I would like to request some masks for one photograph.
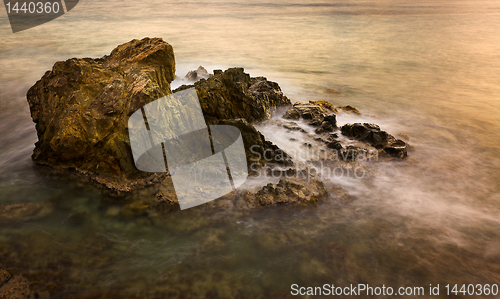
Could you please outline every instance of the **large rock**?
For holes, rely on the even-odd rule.
[[[108,55],[98,59],[84,58],[75,58],[56,63],[27,93],[31,114],[36,126],[38,138],[32,157],[35,163],[50,166],[54,169],[74,169],[78,174],[83,174],[117,192],[127,192],[134,188],[161,181],[165,173],[146,173],[136,169],[132,155],[128,133],[128,121],[131,114],[146,104],[172,93],[170,84],[175,77],[175,65],[173,47],[159,38],[145,38],[141,40],[134,40],[119,46]],[[253,145],[259,145],[261,152],[268,148],[276,151],[275,146],[264,140],[262,135],[250,125],[255,122],[269,118],[273,107],[291,103],[282,93],[277,83],[271,82],[262,77],[252,78],[240,68],[233,68],[224,72],[216,71],[214,76],[207,80],[203,79],[195,83],[201,106],[208,124],[216,124],[223,120],[243,119],[247,122],[238,126],[246,131],[243,136],[247,151]],[[161,107],[173,111],[178,115],[189,115],[188,107],[182,107],[172,104],[172,107]],[[191,87],[183,86],[179,90]],[[249,142],[259,141],[255,144]]]
[[[81,173],[89,174],[95,180],[109,187],[113,187],[121,191],[126,191],[136,184],[150,180],[151,174],[139,172],[134,166],[127,129],[129,115],[148,103],[171,93],[170,83],[175,77],[175,65],[173,49],[171,45],[158,38],[145,38],[141,40],[133,40],[114,49],[110,55],[98,59],[84,58],[75,58],[56,63],[27,93],[31,115],[36,125],[38,139],[32,158],[38,164],[48,165],[57,168],[74,169]]]

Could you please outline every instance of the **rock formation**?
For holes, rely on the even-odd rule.
[[[27,93],[32,118],[36,125],[38,140],[32,157],[36,164],[48,165],[57,169],[74,169],[109,187],[122,191],[128,191],[136,185],[152,179],[151,173],[141,173],[135,168],[129,144],[127,127],[128,117],[139,108],[148,103],[171,93],[170,83],[175,77],[175,65],[173,47],[159,38],[146,38],[120,45],[112,51],[110,55],[98,59],[84,58],[75,58],[56,63]]]
[[[212,123],[222,119],[232,119],[243,118],[247,120],[250,124],[267,119],[271,117],[272,108],[284,105],[291,105],[290,101],[282,92],[278,84],[270,81],[263,77],[252,78],[244,72],[243,68],[231,68],[225,71],[217,70],[214,71],[214,76],[208,79],[202,79],[194,84],[196,88],[201,106],[208,123]],[[193,87],[193,85],[183,85],[174,91],[182,90]]]
[[[32,157],[35,163],[50,166],[54,169],[72,169],[117,192],[126,192],[139,186],[155,183],[165,177],[165,173],[149,173],[138,171],[134,165],[127,128],[129,116],[146,104],[172,93],[170,83],[175,79],[175,65],[173,47],[159,38],[145,38],[120,45],[108,55],[98,59],[84,58],[75,58],[56,63],[36,84],[29,89],[27,96],[32,118],[36,125],[38,139]],[[274,151],[278,149],[264,138],[251,124],[270,117],[272,108],[281,105],[291,104],[289,100],[283,95],[277,83],[271,82],[262,77],[252,78],[240,68],[233,68],[224,72],[216,71],[214,76],[207,80],[203,79],[195,83],[200,103],[208,124],[227,123],[235,123],[243,132],[243,139],[248,152],[249,147],[255,144],[262,151],[268,148]],[[191,87],[183,85],[179,90]]]

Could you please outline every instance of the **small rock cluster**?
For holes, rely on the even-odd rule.
[[[335,114],[327,111],[337,112],[340,110],[349,112],[359,114],[358,110],[351,106],[337,107],[327,102],[320,101],[316,102],[311,101],[310,103],[295,103],[292,108],[288,109],[283,116],[284,119],[291,120],[297,120],[302,119],[307,120],[309,125],[316,127],[315,132],[318,136],[314,139],[320,141],[326,144],[327,148],[346,153],[353,153],[353,155],[366,149],[353,146],[348,146],[344,148],[338,139],[338,135],[334,131],[338,129]],[[365,124],[356,123],[354,124],[346,124],[340,128],[340,132],[345,136],[365,143],[379,150],[379,152],[392,157],[403,159],[407,157],[407,151],[408,145],[403,141],[398,139],[386,132],[381,130],[379,126],[375,124],[363,123]],[[307,132],[295,122],[286,122],[281,125],[290,130]]]
[[[259,206],[279,205],[298,204],[303,204],[314,203],[328,194],[322,182],[314,178],[310,178],[307,183],[285,178],[279,181],[276,185],[269,183],[261,189],[255,193],[252,193],[248,191],[243,194],[244,199]]]

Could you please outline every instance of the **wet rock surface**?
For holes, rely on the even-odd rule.
[[[344,112],[358,114],[360,113],[356,108],[349,106],[340,107],[325,101],[311,101],[307,103],[296,102],[292,108],[288,109],[282,117],[288,120],[298,120],[302,119],[307,121],[308,125],[315,127],[314,133],[318,136],[313,138],[326,144],[328,149],[333,149],[338,151],[342,154],[344,158],[350,160],[355,159],[360,152],[366,153],[366,149],[361,147],[349,146],[346,150],[338,139],[337,133],[332,133],[337,130],[336,113]],[[355,123],[353,124],[345,124],[340,129],[340,133],[345,136],[365,143],[381,151],[382,155],[403,159],[407,157],[407,151],[410,146],[402,140],[398,139],[386,132],[381,130],[379,126],[375,124],[365,123]],[[303,128],[295,122],[284,122],[280,125],[290,130],[305,132]]]
[[[28,221],[37,220],[47,216],[52,212],[52,206],[47,203],[25,203],[23,204],[14,204],[0,205],[0,224],[7,224]]]
[[[8,272],[4,269],[0,269],[0,299],[20,299],[39,298],[39,294],[35,297],[30,288],[30,283],[27,279],[22,276],[16,275],[13,276]]]
[[[341,131],[343,135],[365,142],[376,148],[384,151],[390,156],[396,157],[402,159],[407,157],[407,144],[403,141],[394,137],[386,132],[381,130],[379,126],[375,124],[363,123],[365,124],[357,123],[352,124],[347,124],[342,126]]]
[[[32,156],[34,163],[50,166],[56,173],[71,170],[97,183],[118,194],[124,193],[163,181],[167,174],[142,172],[136,169],[131,152],[127,126],[129,116],[144,105],[172,93],[170,84],[175,77],[175,60],[172,46],[158,38],[145,38],[123,44],[114,49],[111,54],[98,59],[84,58],[75,58],[56,63],[28,92],[27,96],[32,118],[36,125],[38,139]],[[290,104],[289,99],[284,96],[278,84],[270,81],[263,77],[252,78],[241,68],[233,68],[226,71],[216,71],[214,76],[208,76],[205,68],[199,68],[189,76],[198,79],[207,77],[195,83],[201,106],[208,125],[233,120],[245,129],[244,140],[248,154],[251,141],[256,141],[260,151],[268,149],[277,150],[276,146],[265,140],[260,133],[250,128],[253,123],[269,118],[274,107]],[[190,107],[166,107],[166,109],[177,109],[179,115],[188,115],[185,110]],[[182,90],[193,86],[182,86],[177,90]],[[244,119],[246,123],[235,120]]]
[[[269,81],[264,77],[250,77],[250,75],[245,73],[243,68],[231,68],[225,71],[217,70],[214,71],[214,76],[194,83],[202,109],[206,118],[207,123],[211,124],[219,120],[243,118],[247,120],[250,124],[271,118],[272,108],[291,104],[290,100],[282,93],[281,89],[277,83]],[[183,85],[174,91],[178,91],[193,87],[194,85]]]
[[[322,182],[314,178],[311,178],[307,181],[303,181],[286,178],[279,181],[276,185],[270,183],[260,189],[258,192],[254,193],[247,191],[244,195],[244,199],[259,206],[279,205],[300,204],[315,203],[320,199],[324,198],[327,194],[327,192]]]
[[[58,62],[26,93],[32,118],[36,125],[38,140],[32,157],[35,163],[50,166],[57,169],[73,169],[112,189],[119,191],[127,191],[136,186],[147,184],[152,175],[148,173],[139,172],[134,165],[127,132],[128,117],[135,111],[148,103],[171,93],[170,84],[175,75],[175,65],[173,49],[171,45],[158,38],[147,38],[140,40],[135,40],[119,46],[112,51],[110,55],[98,59],[84,58],[76,58]]]

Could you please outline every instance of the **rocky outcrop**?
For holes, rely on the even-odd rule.
[[[325,132],[331,132],[337,128],[336,115],[327,111],[323,106],[315,104],[309,104],[297,102],[293,106],[293,107],[287,110],[283,117],[283,118],[293,120],[297,120],[301,118],[308,121],[310,125],[317,127],[316,132],[318,134]]]
[[[84,58],[75,58],[56,63],[28,92],[27,96],[32,118],[36,125],[38,139],[32,157],[36,164],[48,165],[57,169],[74,169],[109,187],[122,191],[127,191],[134,186],[151,180],[151,173],[140,173],[134,166],[127,130],[128,118],[132,113],[146,104],[171,93],[170,83],[175,77],[175,65],[173,47],[159,38],[147,38],[140,40],[135,40],[117,47],[109,55],[98,59]]]
[[[403,141],[394,137],[386,132],[381,130],[379,126],[375,124],[363,123],[365,124],[358,123],[353,124],[347,124],[342,126],[341,131],[343,135],[356,139],[360,141],[365,142],[378,149],[382,150],[390,156],[395,157],[402,159],[407,157],[407,149],[408,145]]]
[[[214,76],[208,79],[203,79],[191,85],[183,85],[174,91],[184,90],[193,86],[196,87],[198,97],[207,122],[211,124],[221,120],[244,118],[251,124],[270,118],[274,107],[286,105],[291,105],[290,101],[282,92],[278,84],[274,82],[269,81],[264,77],[257,77],[253,78],[248,74],[244,73],[244,68],[231,68],[225,71],[217,70],[214,71]]]
[[[156,183],[167,175],[163,173],[148,173],[137,170],[133,161],[128,132],[128,121],[131,114],[145,105],[162,97],[172,93],[170,84],[175,77],[175,64],[172,46],[158,38],[146,38],[125,43],[113,50],[110,55],[98,59],[84,58],[75,58],[56,63],[27,93],[31,114],[36,126],[38,138],[32,158],[38,164],[50,166],[55,169],[72,169],[117,192],[126,192],[138,187]],[[291,103],[282,93],[277,83],[271,82],[262,77],[252,78],[240,68],[233,68],[224,72],[216,71],[214,76],[206,80],[202,79],[194,84],[208,125],[234,120],[242,131],[247,153],[252,145],[257,145],[260,151],[267,149],[278,150],[275,146],[265,140],[250,124],[269,118],[274,107]],[[184,113],[187,107],[164,107],[164,109],[177,109],[179,115],[190,115]],[[185,89],[193,86],[183,86],[177,90]],[[202,70],[198,69],[196,73],[202,75]]]

